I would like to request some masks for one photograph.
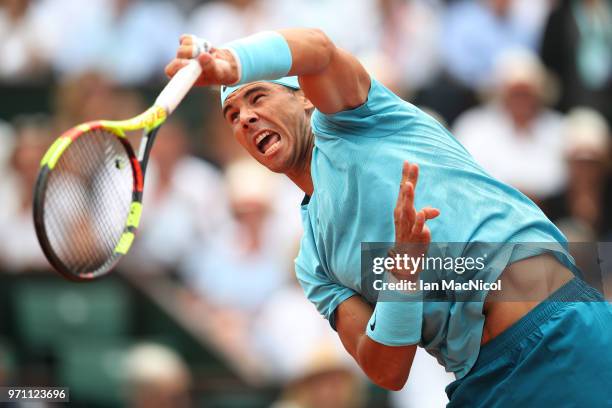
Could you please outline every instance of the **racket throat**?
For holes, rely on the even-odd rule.
[[[155,128],[148,132],[145,129],[143,132],[142,140],[140,144],[137,158],[141,166],[142,176],[144,180],[144,178],[150,154],[152,147],[158,132],[159,128]]]
[[[137,157],[139,162],[143,163],[142,162],[147,152],[147,147],[149,140],[149,135],[147,131],[143,129],[141,141],[139,148],[138,155]]]

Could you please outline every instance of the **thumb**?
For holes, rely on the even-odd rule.
[[[428,220],[433,219],[439,216],[440,214],[440,210],[431,207],[427,207],[422,209],[423,213],[425,214],[425,218]]]
[[[210,53],[206,53],[206,52],[201,54],[197,57],[198,61],[204,70],[204,67],[212,63],[213,61],[213,57]]]

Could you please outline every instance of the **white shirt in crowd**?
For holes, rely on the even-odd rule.
[[[544,108],[527,131],[521,131],[516,129],[508,114],[496,102],[467,111],[455,121],[454,134],[482,167],[494,177],[517,188],[528,195],[542,199],[557,193],[564,186],[566,178],[562,149],[562,115]]]

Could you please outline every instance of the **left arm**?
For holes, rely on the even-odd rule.
[[[372,307],[359,296],[353,296],[340,304],[336,311],[336,328],[339,336],[345,348],[358,363],[364,372],[375,384],[388,390],[397,391],[403,387],[407,380],[416,350],[417,345],[397,346],[387,346],[370,339],[366,334],[366,329],[373,311]]]
[[[407,380],[416,350],[417,344],[397,345],[392,346],[380,343],[372,338],[378,336],[401,344],[408,337],[414,338],[414,332],[420,337],[420,326],[415,328],[413,324],[421,325],[421,316],[416,316],[416,322],[408,315],[402,314],[407,310],[411,314],[416,301],[379,302],[375,310],[359,296],[353,296],[341,303],[335,311],[336,329],[345,348],[355,359],[363,370],[374,383],[384,388],[396,391],[401,389]],[[427,207],[417,212],[414,206],[414,191],[418,177],[418,166],[405,161],[403,169],[399,195],[394,213],[396,245],[411,243],[409,251],[419,253],[426,251],[431,239],[431,233],[425,222],[438,216],[439,210]],[[418,272],[406,275],[395,271],[390,271],[396,279],[418,279]],[[373,312],[378,312],[378,332],[374,330],[375,321],[371,321]],[[368,334],[368,324],[370,329]]]

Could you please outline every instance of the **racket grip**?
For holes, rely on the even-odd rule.
[[[163,107],[169,116],[173,112],[189,91],[199,77],[202,71],[200,64],[196,59],[191,59],[188,64],[179,70],[173,77],[159,95],[155,101],[155,105]]]

